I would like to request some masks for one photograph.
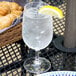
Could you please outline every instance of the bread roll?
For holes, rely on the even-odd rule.
[[[14,20],[15,20],[16,16],[12,14],[8,14],[8,15],[1,17],[0,18],[0,30],[10,26]]]
[[[10,11],[10,10],[8,6],[0,6],[0,15],[4,15],[3,16],[11,12]]]
[[[14,10],[10,13],[13,14],[18,18],[19,18],[22,13],[22,11],[21,11]]]
[[[0,17],[0,30],[10,26],[11,25],[10,18],[6,16],[2,17]]]
[[[15,10],[22,11],[22,7],[18,4],[14,2],[11,2],[10,5],[11,11]]]
[[[0,2],[0,30],[5,28],[9,27],[16,18],[20,17],[21,13],[22,15],[22,10],[23,8],[18,4],[14,2],[11,2],[4,1]]]

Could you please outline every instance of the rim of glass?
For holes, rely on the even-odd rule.
[[[27,70],[29,69],[25,66],[26,62],[32,58],[33,59],[35,59],[35,57],[31,57],[27,59],[26,59],[23,64],[24,68],[30,73],[36,74],[38,73],[33,71]],[[39,74],[47,72],[51,67],[51,63],[48,59],[41,57],[39,57],[39,58],[47,60],[47,61],[50,65],[49,68],[42,72],[42,70]]]
[[[29,9],[29,8],[33,8],[31,4],[33,4],[33,3],[39,3],[39,2],[29,2],[27,4],[25,4],[25,6],[24,6],[24,12],[26,12],[27,9]],[[37,18],[37,17],[32,19],[45,19],[50,17],[51,20],[52,20],[52,16],[49,15],[44,15],[43,13],[42,15],[44,15],[44,17]],[[41,1],[41,2],[43,5],[41,7],[46,5],[49,5],[48,3]],[[32,17],[29,16],[24,13],[24,16],[26,16],[32,18]],[[31,5],[31,6],[30,5]],[[41,14],[41,13],[40,13]]]
[[[29,2],[24,5],[24,9],[25,8],[29,5],[33,3],[40,3],[40,2],[46,5],[50,5],[47,3],[42,1],[38,2],[32,2],[34,1],[30,2]]]

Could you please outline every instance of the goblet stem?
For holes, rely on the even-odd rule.
[[[41,63],[39,55],[39,51],[36,51],[35,56],[35,62],[34,63],[38,65],[38,66],[42,64]]]
[[[39,51],[35,51],[35,58],[38,59],[39,57]]]
[[[38,75],[40,72],[41,65],[40,67],[41,63],[41,61],[39,55],[39,51],[36,51],[35,55],[35,59],[34,63],[36,64],[36,69],[35,69],[37,72]]]

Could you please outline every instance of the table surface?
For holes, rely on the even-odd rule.
[[[35,52],[27,47],[24,43],[23,40],[21,40],[12,44],[9,44],[0,48],[0,72],[1,76],[25,76],[26,74],[26,72],[23,66],[23,64],[24,60],[28,57],[31,57],[35,55]],[[48,47],[40,51],[40,56],[44,57],[50,60],[52,66],[50,70],[49,71],[65,70],[72,70],[76,71],[76,55],[75,53],[71,53],[63,52],[55,48],[54,44],[53,43],[52,41]],[[58,36],[60,35],[64,35],[65,25],[65,18],[61,19],[53,18],[54,20],[54,30],[55,36],[54,34],[53,40]],[[52,2],[50,2],[54,4],[52,5],[57,5],[57,6],[58,7],[63,10],[65,16],[66,12],[65,12],[66,10],[66,2],[62,2],[64,3],[58,5],[57,4],[57,2],[53,2],[55,0],[51,0]],[[28,53],[27,50],[29,51],[29,54],[26,53]]]

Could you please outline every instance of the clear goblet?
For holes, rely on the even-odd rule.
[[[28,71],[32,73],[36,73],[36,74],[45,72],[49,70],[51,66],[51,65],[50,61],[45,58],[41,57],[39,57],[39,52],[40,50],[45,48],[49,45],[52,40],[53,34],[53,21],[51,16],[47,15],[46,15],[39,13],[39,8],[40,8],[45,5],[47,5],[46,3],[39,1],[41,2],[33,2],[27,3],[24,7],[23,19],[22,26],[22,36],[24,41],[28,47],[35,50],[36,54],[36,56],[32,58],[28,58],[24,63],[24,68]]]

